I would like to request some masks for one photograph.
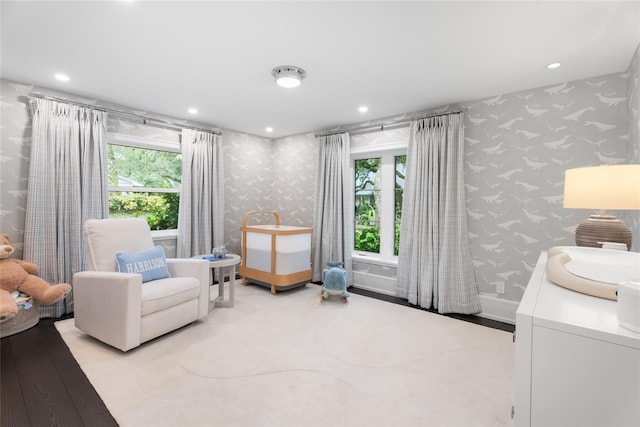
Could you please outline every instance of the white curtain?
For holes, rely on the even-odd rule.
[[[71,283],[73,274],[85,269],[83,225],[88,218],[104,218],[108,216],[108,177],[106,127],[107,113],[45,99],[31,98],[29,102],[32,115],[32,133],[23,256],[25,260],[38,264],[40,268],[38,275],[46,281],[52,283]],[[73,311],[73,297],[71,293],[67,298],[52,305],[40,307],[40,317],[57,317]]]
[[[182,161],[182,176],[179,213],[177,251],[177,256],[184,258],[200,254],[206,254],[211,253],[212,247],[224,245],[224,177],[222,143],[220,135],[191,129],[183,129],[181,141]]]
[[[440,313],[479,313],[481,309],[473,270],[467,230],[463,168],[464,146],[464,133],[461,113],[415,120],[411,123],[402,214],[396,296],[407,298],[409,302],[428,308],[435,307]]]
[[[348,133],[341,133],[317,138],[320,145],[315,194],[312,245],[314,249],[313,280],[319,282],[322,278],[322,271],[328,261],[340,261],[344,263],[349,285],[353,283],[351,256],[353,248],[354,221],[353,182],[350,172],[350,139]]]

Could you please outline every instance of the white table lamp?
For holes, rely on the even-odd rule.
[[[570,169],[565,171],[564,208],[589,209],[597,209],[601,213],[592,215],[578,226],[575,233],[576,245],[581,246],[601,247],[603,242],[625,243],[630,251],[632,238],[631,231],[625,224],[614,216],[605,214],[609,210],[640,210],[640,165],[632,165],[611,165]]]

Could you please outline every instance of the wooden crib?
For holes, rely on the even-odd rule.
[[[280,225],[279,215],[275,211],[271,212],[252,211],[245,214],[241,228],[242,236],[242,259],[239,271],[243,285],[247,285],[247,278],[270,286],[272,295],[277,293],[275,288],[302,284],[312,279],[311,258],[311,238],[312,228],[288,226]],[[267,225],[247,225],[251,216],[268,215],[273,216],[275,224]]]

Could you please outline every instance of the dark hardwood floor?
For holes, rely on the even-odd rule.
[[[0,375],[1,395],[0,418],[2,427],[53,426],[73,427],[78,426],[118,426],[115,421],[75,360],[54,326],[54,322],[61,319],[41,319],[37,325],[27,330],[0,340]],[[471,315],[457,315],[453,314],[448,316],[502,330],[513,332],[515,326]],[[424,310],[402,299],[351,287],[350,292]]]
[[[117,424],[73,357],[54,326],[54,322],[60,319],[41,319],[37,325],[27,330],[0,340],[0,375],[1,395],[0,418],[2,427],[45,426],[117,426]]]

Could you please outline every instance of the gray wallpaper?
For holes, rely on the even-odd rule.
[[[515,301],[520,300],[540,251],[556,245],[574,245],[574,228],[592,212],[562,208],[564,171],[569,168],[594,165],[623,163],[627,161],[626,75],[618,74],[571,82],[507,95],[500,95],[466,104],[467,112],[465,119],[466,161],[465,175],[469,226],[476,278],[482,293],[493,293],[500,282],[507,284],[504,298]]]
[[[269,139],[232,131],[224,131],[223,136],[225,179],[225,244],[228,250],[239,254],[241,249],[241,235],[240,228],[244,214],[250,211],[274,211],[271,193],[272,174],[271,155],[272,143]],[[261,223],[259,218],[251,224]]]
[[[466,168],[465,173],[469,227],[475,272],[481,293],[495,295],[497,282],[506,282],[506,294],[498,297],[519,302],[540,251],[555,245],[572,244],[574,228],[591,212],[562,208],[563,173],[567,168],[608,163],[640,163],[640,58],[637,50],[626,73],[598,77],[519,92],[465,103]],[[277,210],[284,225],[311,226],[318,149],[315,137],[310,133],[272,140],[239,132],[223,129],[225,172],[225,243],[231,251],[238,252],[240,248],[240,227],[243,215],[250,210]],[[30,122],[24,98],[31,90],[57,95],[49,90],[0,79],[0,104],[2,115],[0,142],[0,231],[9,233],[21,257],[30,142]],[[179,137],[179,132],[113,117],[109,120],[109,131],[173,141]],[[352,146],[367,146],[407,140],[407,132],[405,128],[352,136]],[[394,267],[356,263],[354,268],[385,276],[394,276]],[[640,239],[640,216],[636,211],[625,219],[632,225],[636,239]],[[98,101],[79,99],[87,104]],[[633,250],[639,249],[637,240]],[[72,98],[69,94],[58,95]]]
[[[467,111],[465,116],[466,160],[465,174],[469,231],[475,272],[480,293],[519,302],[540,252],[556,245],[574,245],[574,228],[592,212],[562,208],[564,172],[567,168],[628,162],[627,73],[558,84],[511,94],[505,94],[461,104]],[[409,131],[404,128],[352,136],[352,147],[370,147],[407,140]],[[356,261],[353,269],[389,277],[395,274],[395,268]],[[505,282],[506,294],[498,295],[495,289],[499,282]],[[303,139],[308,136],[293,136],[289,140]],[[384,120],[403,119],[408,114]],[[454,106],[444,106],[437,111],[444,111]]]
[[[312,133],[300,135],[281,138],[274,140],[271,158],[274,170],[272,188],[273,206],[280,216],[282,224],[304,227],[313,227],[313,210],[317,165],[319,149],[316,138]]]
[[[639,44],[631,61],[627,74],[628,119],[629,137],[628,163],[640,164],[640,46]],[[633,241],[633,250],[640,253],[640,211],[629,212],[624,221],[629,225],[632,230]]]
[[[18,98],[30,92],[31,86],[24,85],[0,79],[0,111],[1,115],[0,132],[0,232],[8,234],[16,250],[14,258],[22,258],[27,187],[27,182],[31,140],[31,123],[26,104]]]
[[[629,120],[629,158],[632,163],[640,163],[640,46],[639,44],[631,61],[627,74],[627,88]]]

